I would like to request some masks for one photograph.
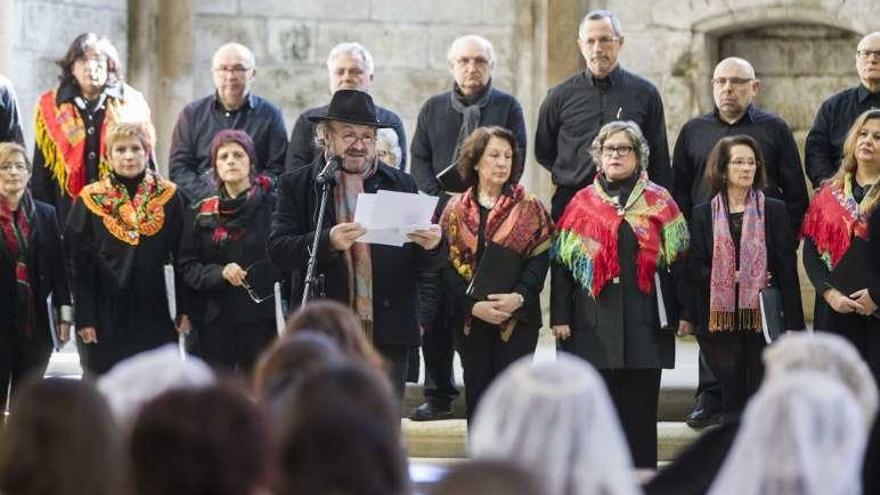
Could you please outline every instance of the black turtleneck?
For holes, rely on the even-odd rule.
[[[123,185],[126,189],[128,193],[129,199],[134,199],[138,187],[145,178],[146,171],[145,170],[136,176],[131,178],[125,177],[119,175],[115,172],[112,173],[114,180]]]
[[[625,206],[629,196],[640,176],[639,170],[635,170],[630,176],[624,179],[615,181],[608,180],[604,174],[599,176],[600,181],[607,194],[611,197],[616,198],[620,206]]]

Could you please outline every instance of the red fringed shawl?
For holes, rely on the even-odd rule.
[[[642,173],[623,208],[605,192],[598,180],[577,193],[569,203],[557,224],[557,236],[551,252],[551,257],[569,269],[575,280],[595,298],[608,282],[619,275],[620,269],[618,261],[618,228],[624,219],[629,223],[638,241],[639,247],[636,263],[638,289],[645,293],[651,293],[653,289],[653,276],[658,266],[670,264],[688,248],[689,238],[686,221],[667,190],[649,181],[646,174]]]
[[[853,236],[867,239],[867,221],[874,198],[880,191],[877,187],[873,187],[865,196],[860,204],[855,201],[852,192],[852,176],[848,172],[842,179],[825,185],[813,199],[810,204],[801,229],[801,237],[813,241],[820,256],[830,271],[837,265],[849,247]]]

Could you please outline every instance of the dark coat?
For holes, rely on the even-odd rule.
[[[801,330],[805,328],[797,267],[797,241],[793,232],[785,204],[779,200],[771,198],[765,198],[765,233],[768,269],[771,274],[771,283],[781,290],[784,312],[785,330]],[[690,223],[691,235],[691,247],[687,260],[687,274],[690,293],[687,319],[695,324],[695,333],[705,334],[708,326],[709,299],[713,246],[713,222],[710,202],[704,202],[694,207]]]
[[[567,340],[560,341],[559,348],[585,359],[598,369],[673,368],[675,363],[675,350],[674,331],[669,328],[661,329],[656,292],[647,295],[638,289],[636,271],[637,240],[629,224],[623,221],[618,232],[619,245],[618,252],[620,274],[616,281],[609,281],[595,299],[574,280],[570,271],[555,262],[552,266],[551,325],[570,325],[571,335]],[[674,325],[677,320],[676,298],[671,275],[664,269],[660,274],[664,299],[666,303],[669,324]]]
[[[28,263],[31,287],[33,291],[35,302],[35,325],[34,332],[40,332],[36,339],[42,347],[51,345],[47,306],[47,297],[51,292],[55,309],[71,303],[61,246],[60,232],[57,222],[55,209],[51,205],[35,200],[35,222],[31,226],[33,234],[32,241],[28,249]],[[11,336],[11,332],[18,332],[14,327],[15,281],[15,263],[4,241],[0,241],[0,331],[4,338]]]
[[[164,265],[177,259],[179,241],[184,221],[184,212],[179,191],[164,206],[164,221],[161,230],[151,236],[141,236],[139,244],[132,248],[109,233],[101,218],[87,208],[80,197],[75,202],[69,215],[65,236],[69,238],[72,248],[74,278],[73,285],[76,298],[76,322],[78,327],[95,326],[99,344],[85,345],[87,366],[92,372],[103,373],[125,358],[176,340],[176,332],[169,311],[164,278]],[[180,283],[179,270],[176,270],[178,314],[185,314]],[[120,272],[128,275],[120,280]]]
[[[261,261],[271,268],[264,248],[269,235],[271,217],[275,202],[274,195],[265,194],[253,213],[242,237],[222,245],[212,241],[214,223],[196,223],[197,205],[189,212],[182,236],[180,248],[180,267],[183,281],[192,291],[188,309],[190,318],[197,324],[209,324],[219,319],[226,323],[263,321],[275,325],[274,300],[269,299],[259,304],[253,303],[244,288],[231,286],[221,275],[225,265],[234,262],[246,270]],[[278,277],[272,270],[253,270],[248,279],[253,287],[262,289],[258,294],[264,298],[265,288],[270,287]],[[251,276],[262,277],[259,281]]]
[[[407,243],[402,247],[370,244],[372,263],[374,315],[374,343],[381,345],[415,346],[420,344],[420,322],[418,316],[419,304],[418,281],[420,274],[439,270],[444,260],[442,248],[426,251],[414,243]],[[267,248],[269,257],[278,269],[291,272],[291,306],[298,304],[302,297],[304,276],[308,259],[308,253],[316,233],[317,212],[320,200],[320,191],[315,183],[315,177],[325,164],[323,155],[319,155],[311,165],[283,174],[279,186],[277,207],[273,216]],[[332,226],[336,224],[336,214],[331,190],[323,226],[316,234],[320,236],[315,276],[324,275],[326,297],[348,304],[349,298],[347,285],[348,269],[344,257],[330,246],[329,233]],[[417,189],[413,180],[409,175],[380,162],[377,172],[364,182],[364,192],[374,193],[380,189],[416,193]]]

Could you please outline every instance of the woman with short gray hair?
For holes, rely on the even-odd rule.
[[[674,367],[674,327],[678,324],[676,290],[672,287],[671,268],[688,246],[689,236],[685,219],[667,190],[649,180],[645,169],[650,151],[638,126],[633,122],[614,121],[603,126],[592,145],[592,152],[599,167],[594,183],[575,194],[557,223],[557,233],[551,253],[552,261],[551,324],[561,350],[583,357],[600,371],[612,396],[637,467],[655,469],[657,459],[657,428],[656,419],[661,369]]]

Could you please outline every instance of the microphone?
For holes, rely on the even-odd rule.
[[[335,173],[342,167],[342,158],[339,156],[334,156],[328,160],[324,168],[316,177],[317,184],[333,184],[335,181]]]

